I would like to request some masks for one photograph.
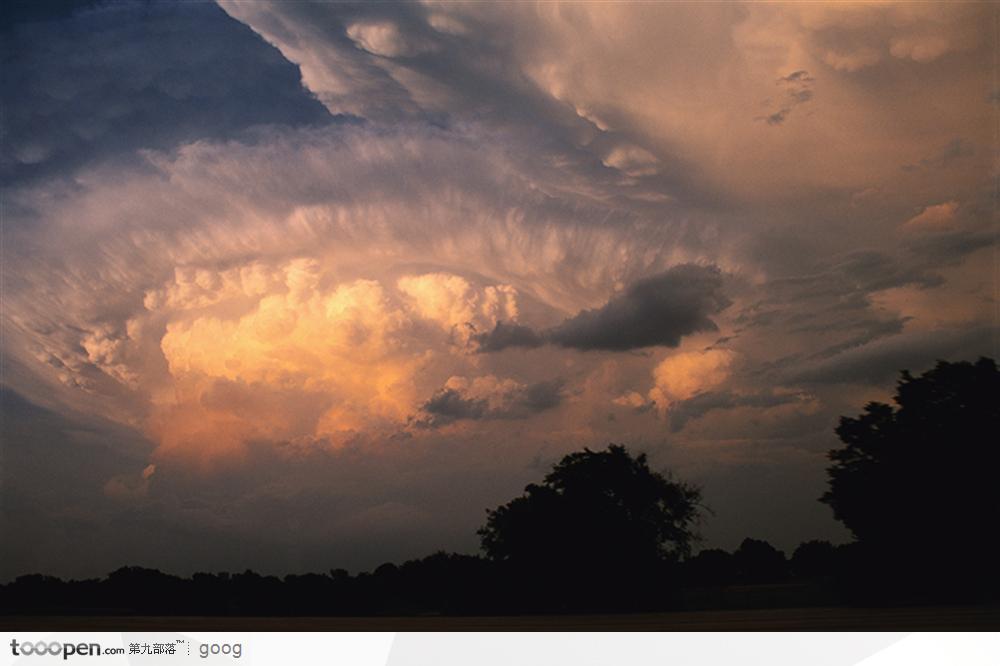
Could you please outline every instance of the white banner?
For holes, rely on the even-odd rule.
[[[277,666],[590,666],[704,666],[763,664],[770,666],[938,666],[954,664],[965,666],[994,666],[1000,663],[1000,633],[891,633],[887,632],[813,633],[735,633],[713,632],[671,633],[399,633],[384,632],[248,633],[211,632],[207,633],[4,632],[0,664],[26,666],[61,663],[180,666],[190,664]]]

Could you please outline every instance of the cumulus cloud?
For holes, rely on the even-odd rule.
[[[718,268],[693,265],[681,265],[637,282],[599,308],[584,310],[555,327],[539,331],[523,326],[499,324],[490,332],[474,336],[480,350],[490,352],[512,347],[532,347],[548,344],[582,350],[622,351],[655,346],[676,347],[683,336],[698,332],[719,330],[710,317],[730,304],[722,293],[722,279]]]
[[[690,352],[671,355],[658,364],[653,371],[654,386],[649,395],[651,401],[655,403],[661,411],[669,410],[674,403],[687,400],[699,394],[718,387],[730,377],[731,367],[735,359],[732,351],[715,349],[699,352]]]
[[[174,386],[173,395],[158,400],[150,426],[160,442],[161,454],[211,456],[238,453],[253,439],[340,443],[361,431],[404,421],[415,399],[412,378],[423,362],[418,353],[408,352],[408,332],[412,323],[407,313],[378,281],[361,279],[322,286],[323,274],[316,260],[294,260],[273,270],[270,277],[278,283],[264,294],[243,292],[215,295],[206,309],[202,294],[185,303],[171,302],[170,316],[159,344]],[[155,318],[160,311],[154,308],[148,315]],[[226,290],[220,278],[218,288]]]
[[[458,342],[466,344],[474,331],[495,326],[499,320],[516,320],[518,316],[517,291],[510,285],[490,285],[478,290],[461,276],[442,273],[430,273],[421,275],[404,276],[397,281],[397,288],[408,297],[408,301],[419,316],[436,323],[456,337]]]
[[[253,443],[270,442],[290,449],[343,447],[360,439],[393,437],[440,382],[440,373],[478,375],[495,362],[469,353],[474,336],[518,326],[548,331],[549,339],[562,347],[622,350],[650,344],[675,344],[683,334],[714,326],[709,318],[723,303],[719,270],[685,265],[656,273],[683,256],[672,241],[680,230],[666,226],[651,232],[643,219],[632,220],[613,230],[579,221],[604,219],[613,207],[565,189],[558,200],[537,190],[565,172],[560,167],[523,172],[494,143],[424,130],[395,133],[336,125],[329,128],[281,132],[255,144],[200,142],[171,153],[146,153],[147,169],[93,178],[65,198],[52,198],[28,187],[12,198],[45,229],[77,238],[71,247],[39,251],[11,256],[5,267],[12,277],[3,315],[10,323],[7,352],[53,390],[32,393],[139,426],[158,444],[156,456],[179,458],[208,469],[222,460],[244,458]],[[550,330],[540,324],[557,319],[559,312],[641,272],[654,272],[596,311],[584,311]],[[538,385],[559,372],[546,366],[527,370],[516,380],[528,387],[518,409],[530,416],[530,405],[558,406]],[[30,235],[12,239],[10,247],[30,242]],[[462,164],[461,176],[450,172],[453,164]],[[396,174],[411,173],[404,184]]]

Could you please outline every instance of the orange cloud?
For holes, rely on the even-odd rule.
[[[658,410],[662,413],[669,409],[671,404],[688,399],[700,393],[718,387],[728,379],[735,356],[733,352],[726,350],[707,350],[709,351],[688,352],[671,355],[659,363],[653,371],[654,387],[649,393],[649,398],[656,403]]]
[[[397,280],[397,288],[407,297],[407,301],[417,316],[434,322],[457,337],[462,342],[468,341],[473,327],[477,330],[489,330],[500,320],[516,320],[518,316],[517,291],[510,285],[494,285],[478,289],[461,276],[441,272],[407,276]]]
[[[957,201],[949,201],[939,204],[925,207],[920,213],[906,221],[903,226],[905,228],[917,230],[932,230],[946,228],[950,227],[954,221],[959,205]]]

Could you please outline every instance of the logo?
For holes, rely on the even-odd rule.
[[[101,645],[94,643],[67,643],[39,641],[33,642],[29,641],[23,642],[13,639],[10,643],[13,656],[57,656],[62,655],[63,661],[72,656],[99,656],[103,654],[124,654],[124,648],[110,648],[102,649]]]

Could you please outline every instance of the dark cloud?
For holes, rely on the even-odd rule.
[[[919,236],[907,241],[906,248],[922,259],[931,261],[940,265],[949,265],[958,263],[968,255],[982,249],[996,245],[1000,237],[995,231],[984,231],[958,230],[941,233]]]
[[[102,0],[49,0],[45,2],[37,2],[33,0],[8,0],[0,13],[0,30],[6,30],[18,24],[51,20],[72,16],[76,11],[99,4]]]
[[[529,410],[535,412],[542,411],[553,408],[559,405],[563,398],[563,392],[564,382],[560,379],[540,382],[531,385],[525,390],[521,399],[521,404]]]
[[[739,407],[768,408],[796,402],[801,399],[799,394],[766,392],[739,394],[729,391],[703,393],[686,400],[671,405],[669,412],[670,427],[672,432],[679,432],[689,422],[700,418],[710,411],[717,410],[731,409]]]
[[[809,83],[815,80],[806,70],[797,70],[783,77],[779,77],[779,81],[790,83]]]
[[[922,169],[944,169],[960,159],[975,156],[975,150],[972,144],[962,137],[956,137],[948,142],[938,153],[913,164],[908,164],[901,167],[905,171],[916,171]]]
[[[474,336],[474,340],[478,343],[480,351],[487,352],[499,351],[510,347],[533,348],[544,345],[547,341],[543,334],[528,326],[498,321],[492,331]]]
[[[683,336],[697,332],[718,330],[710,316],[726,308],[730,304],[722,293],[722,276],[717,268],[686,264],[674,267],[660,274],[636,282],[623,293],[613,297],[602,307],[583,311],[552,328],[537,331],[526,326],[498,323],[493,331],[475,336],[481,351],[497,351],[511,347],[536,347],[546,344],[581,350],[623,351],[655,346],[676,347]]]
[[[502,390],[496,395],[484,397],[470,395],[468,389],[444,388],[435,393],[421,408],[421,416],[412,419],[411,423],[420,428],[434,428],[465,420],[504,419],[524,418],[556,407],[562,403],[564,383],[560,378]]]
[[[432,426],[443,425],[459,420],[470,419],[477,420],[483,418],[489,411],[488,401],[484,399],[465,398],[458,390],[447,388],[441,390],[423,405],[422,409],[428,416],[428,420],[421,422]]]
[[[812,87],[815,80],[806,70],[798,70],[777,79],[776,84],[782,88],[784,94],[780,101],[781,106],[778,111],[758,117],[757,120],[762,120],[769,125],[775,126],[784,123],[794,108],[811,100],[814,94]],[[771,104],[770,99],[765,104]]]
[[[968,330],[930,331],[896,335],[846,350],[829,358],[787,372],[788,382],[807,384],[854,384],[885,385],[897,377],[900,371],[906,369],[919,373],[931,367],[936,359],[953,361],[973,359],[982,355],[997,357],[1000,329],[992,327],[979,327]]]
[[[784,108],[779,111],[768,115],[762,118],[770,125],[779,125],[784,122],[791,110],[790,108]]]
[[[121,2],[81,8],[67,5],[65,11],[35,12],[13,24],[4,32],[2,82],[6,103],[3,116],[4,151],[0,163],[0,175],[9,185],[69,173],[82,165],[148,148],[159,149],[202,138],[233,138],[250,127],[269,124],[300,125],[328,123],[332,116],[300,83],[299,69],[253,32],[211,3],[153,3]]]
[[[152,443],[133,430],[93,416],[57,412],[34,404],[8,387],[0,387],[0,438],[3,461],[1,474],[0,533],[18,538],[4,538],[0,566],[0,580],[34,571],[54,571],[93,574],[95,566],[110,566],[117,558],[117,552],[108,557],[107,550],[114,551],[125,540],[110,533],[107,522],[120,508],[101,490],[113,479],[141,479],[141,472],[147,465]],[[76,547],[86,540],[93,546],[85,550]],[[67,549],[73,547],[73,558],[66,557]],[[100,540],[107,540],[103,545],[94,544]]]
[[[909,286],[925,289],[942,286],[944,279],[924,261],[906,261],[875,250],[856,250],[833,258],[814,272],[771,280],[765,287],[767,297],[746,307],[735,319],[741,330],[760,326],[779,327],[788,332],[814,334],[839,332],[847,336],[832,347],[823,347],[815,351],[815,356],[830,356],[852,347],[860,346],[879,338],[900,333],[907,320],[905,316],[893,316],[872,306],[872,295],[886,289]]]

